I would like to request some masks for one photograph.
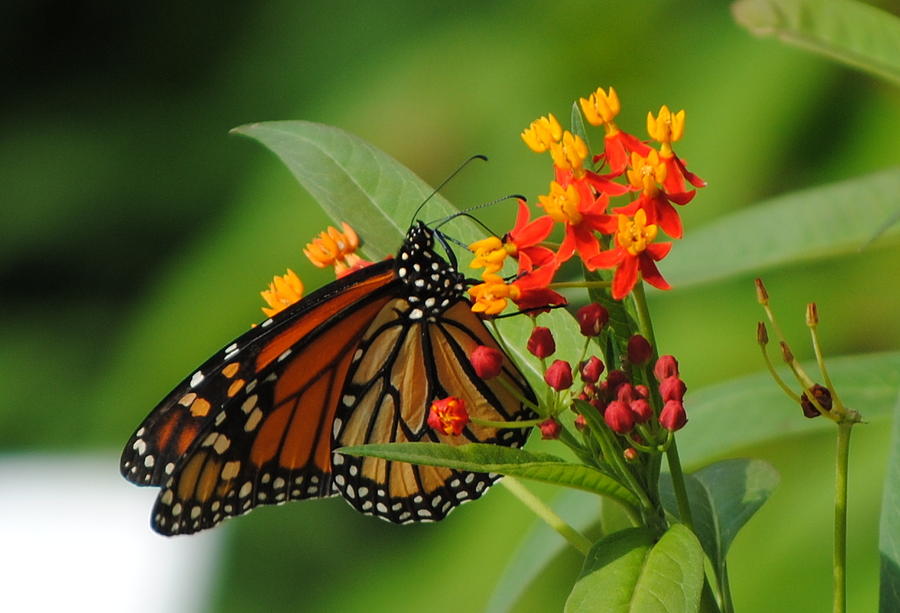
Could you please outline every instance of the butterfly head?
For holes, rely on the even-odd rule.
[[[408,292],[407,299],[410,304],[409,319],[420,319],[439,314],[461,299],[465,290],[464,276],[458,272],[454,266],[436,253],[434,249],[436,233],[420,220],[410,228],[396,259],[395,269],[398,276],[406,286]]]

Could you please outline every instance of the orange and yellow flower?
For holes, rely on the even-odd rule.
[[[706,182],[696,175],[688,171],[683,162],[673,151],[672,144],[682,138],[684,132],[685,114],[684,109],[673,114],[667,106],[663,105],[655,117],[652,112],[648,112],[647,119],[647,130],[649,135],[660,144],[659,156],[667,169],[666,177],[663,185],[666,192],[671,195],[684,193],[687,189],[686,181],[698,188],[706,186]]]
[[[307,244],[303,251],[307,258],[318,268],[326,268],[333,265],[337,278],[341,277],[372,263],[365,260],[355,253],[359,245],[359,238],[351,226],[343,222],[341,231],[331,226]]]
[[[668,175],[668,167],[655,149],[651,149],[646,157],[632,152],[630,168],[626,174],[633,189],[642,191],[640,196],[629,205],[613,209],[614,214],[633,215],[640,210],[645,212],[648,223],[658,225],[672,238],[681,238],[683,234],[680,216],[672,204],[684,205],[691,201],[696,192],[669,193],[659,187],[665,183]]]
[[[611,86],[608,93],[600,87],[586,98],[580,98],[579,102],[585,117],[591,125],[604,127],[605,133],[604,142],[605,150],[602,156],[610,167],[610,176],[617,176],[623,173],[626,167],[629,154],[635,152],[645,156],[650,148],[634,136],[623,131],[615,124],[614,119],[620,112],[621,105],[617,93]]]
[[[518,211],[514,228],[501,239],[497,237],[489,237],[470,244],[469,249],[476,255],[469,267],[476,268],[484,268],[484,273],[495,273],[501,270],[507,257],[517,258],[519,272],[529,271],[549,261],[554,255],[551,250],[539,244],[549,236],[553,226],[553,221],[548,215],[531,220],[529,207],[521,198],[518,202]]]
[[[521,133],[521,137],[528,147],[537,153],[542,153],[548,150],[552,144],[557,143],[562,139],[563,132],[560,123],[552,113],[551,113],[534,121]]]
[[[284,275],[280,276],[276,275],[273,280],[269,285],[268,289],[261,292],[261,296],[269,306],[267,307],[261,307],[263,311],[268,317],[272,317],[301,299],[303,295],[304,289],[302,282],[295,272],[289,268]]]
[[[605,213],[609,200],[606,194],[595,197],[588,183],[584,181],[576,181],[564,186],[554,180],[551,184],[550,194],[539,196],[539,202],[552,220],[565,225],[565,236],[557,255],[561,262],[570,259],[576,251],[585,262],[600,252],[600,245],[595,232],[610,234],[615,229],[615,218]]]
[[[470,419],[463,399],[453,396],[437,400],[432,403],[427,420],[428,425],[433,429],[444,434],[454,436],[460,435],[464,430]]]
[[[665,280],[660,273],[655,262],[664,258],[671,249],[672,243],[654,243],[658,230],[656,225],[648,224],[646,211],[638,209],[633,218],[623,215],[618,215],[618,228],[615,234],[615,247],[599,254],[593,258],[590,264],[595,268],[616,268],[612,284],[612,295],[614,299],[621,300],[631,291],[640,277],[652,285],[660,289],[670,289],[670,285]]]

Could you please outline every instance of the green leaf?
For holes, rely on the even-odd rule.
[[[684,613],[697,611],[704,579],[702,548],[693,533],[681,524],[675,524],[654,545],[652,532],[646,528],[634,528],[615,533],[598,541],[586,558],[583,570],[566,603],[565,613],[590,613],[595,612],[618,613]]]
[[[278,121],[250,124],[234,128],[232,132],[253,138],[275,153],[334,221],[349,221],[364,239],[364,253],[371,259],[379,260],[396,251],[413,219],[416,208],[434,192],[429,185],[396,160],[364,140],[332,126],[302,121]],[[446,226],[448,234],[467,244],[484,237],[484,232],[468,219],[458,218]],[[453,214],[457,209],[439,194],[433,194],[425,209],[427,219],[436,219]]]
[[[557,557],[569,549],[570,545],[543,521],[536,518],[531,527],[524,536],[496,584],[490,599],[485,609],[487,613],[503,613],[511,610],[529,587]],[[565,489],[550,504],[551,508],[576,530],[583,532],[599,519],[601,507],[619,509],[616,505],[604,505],[602,499],[590,497],[583,492]]]
[[[717,462],[684,477],[691,507],[694,529],[707,555],[715,568],[722,588],[727,576],[726,555],[733,540],[741,528],[769,497],[779,481],[778,474],[770,464],[760,460],[734,459]],[[675,517],[680,517],[670,475],[664,475],[660,482],[660,492],[663,504],[667,511]]]
[[[794,405],[766,371],[686,393],[685,402],[689,419],[688,425],[678,433],[679,452],[685,465],[697,466],[754,444],[834,428],[833,423],[822,418],[810,419],[802,417],[799,405]],[[866,421],[872,423],[882,422],[890,416],[900,384],[900,351],[834,358],[828,361],[829,373],[843,401],[860,412]],[[804,364],[808,372],[816,372],[816,363]],[[786,371],[781,373],[787,382],[791,380]]]
[[[900,226],[884,227],[897,211],[900,188],[900,166],[886,170],[849,180],[780,196],[722,218],[686,235],[664,262],[664,275],[676,286],[683,287],[748,273],[758,274],[763,270],[791,262],[820,259],[855,252],[867,244],[879,232],[884,231],[877,243],[881,244],[900,235]]]
[[[533,325],[530,317],[521,316],[498,319],[496,323],[505,342],[505,347],[522,369],[534,389],[543,389],[546,385],[543,379],[544,370],[541,361],[527,350],[527,342],[532,332]],[[552,330],[557,349],[552,358],[566,361],[573,365],[578,363],[585,340],[576,321],[571,313],[565,309],[559,308],[538,316],[538,324]]]
[[[496,445],[475,443],[456,446],[437,443],[394,443],[351,446],[340,448],[338,452],[354,455],[375,457],[397,461],[434,466],[440,466],[461,470],[503,474],[582,490],[609,497],[626,505],[635,506],[639,503],[635,496],[626,488],[595,468],[578,464],[571,464],[552,454],[528,452],[524,450]]]
[[[830,0],[826,3],[819,0],[739,0],[731,6],[736,21],[755,34],[763,36],[774,35],[784,42],[814,52],[896,83],[900,85],[900,19],[890,13],[862,3],[845,0]]]
[[[879,611],[885,613],[900,611],[900,398],[898,398],[894,409],[891,448],[885,480],[881,512],[879,545],[881,566],[880,577]]]
[[[588,147],[588,151],[591,151],[591,147],[590,142],[584,122],[582,113],[578,101],[574,101],[572,107],[570,124],[571,122],[571,132],[582,139]]]

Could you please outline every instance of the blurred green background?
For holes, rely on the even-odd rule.
[[[255,142],[227,135],[230,127],[269,119],[304,119],[336,125],[374,143],[435,185],[470,154],[486,153],[491,163],[472,167],[446,187],[445,196],[462,207],[521,192],[534,201],[550,180],[548,158],[529,153],[517,135],[533,118],[552,111],[566,123],[573,98],[613,84],[624,102],[619,125],[642,136],[646,112],[664,103],[688,113],[686,136],[676,149],[710,185],[682,212],[688,241],[692,229],[774,195],[895,165],[900,134],[900,95],[888,85],[767,39],[755,39],[733,23],[726,3],[645,2],[365,3],[340,1],[308,2],[150,4],[7,2],[0,11],[4,94],[0,100],[0,191],[3,239],[0,243],[0,452],[107,453],[114,474],[120,447],[143,416],[182,376],[260,317],[258,293],[274,274],[293,266],[311,288],[329,278],[303,261],[301,247],[327,220],[279,162]],[[400,528],[358,515],[339,499],[262,509],[228,525],[209,611],[481,611],[533,518],[500,487],[482,501],[462,508],[441,524]],[[767,458],[783,473],[781,487],[733,546],[730,572],[739,610],[825,610],[830,598],[831,437],[816,435],[732,453]],[[798,354],[807,358],[803,310],[807,300],[820,304],[824,348],[831,356],[899,348],[900,250],[894,241],[848,256],[764,272],[769,288]],[[762,369],[754,336],[759,313],[749,276],[652,297],[660,349],[678,356],[690,389]],[[872,610],[877,602],[877,516],[887,440],[885,429],[861,427],[854,441],[851,478],[849,598],[852,610]],[[558,611],[579,568],[578,556],[569,552],[522,597],[515,611]],[[500,205],[484,212],[484,220],[502,229],[513,212]]]

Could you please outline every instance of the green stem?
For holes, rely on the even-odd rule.
[[[718,579],[720,595],[722,600],[722,613],[734,613],[734,607],[730,590],[730,581],[729,579],[727,565],[724,558],[720,566]]]
[[[648,305],[646,299],[643,282],[639,281],[634,287],[632,291],[632,295],[636,308],[638,319],[639,330],[642,336],[649,342],[652,347],[656,348],[656,344]]]
[[[794,392],[784,381],[776,371],[774,365],[768,355],[767,350],[765,345],[760,345],[760,346],[764,361],[770,374],[780,388],[795,402],[800,402],[800,396]]]
[[[592,545],[591,541],[566,522],[547,505],[530,491],[523,486],[520,482],[512,477],[507,476],[501,482],[509,491],[540,518],[563,537],[576,549],[584,555],[588,554]]]
[[[494,421],[481,419],[472,417],[470,419],[471,423],[488,428],[503,429],[526,428],[536,426],[545,421],[545,418],[539,418],[530,420],[514,421]]]
[[[571,282],[556,282],[550,283],[547,287],[552,289],[563,288],[585,288],[589,289],[594,288],[607,288],[611,286],[611,282],[607,281],[573,281]]]
[[[674,491],[678,505],[680,517],[682,521],[687,527],[693,531],[693,521],[685,485],[683,472],[681,466],[676,442],[673,438],[666,452],[669,467]]]
[[[849,447],[852,422],[838,423],[835,483],[834,543],[833,548],[833,570],[834,592],[833,613],[844,613],[846,609],[846,558],[847,506],[847,486]]]

